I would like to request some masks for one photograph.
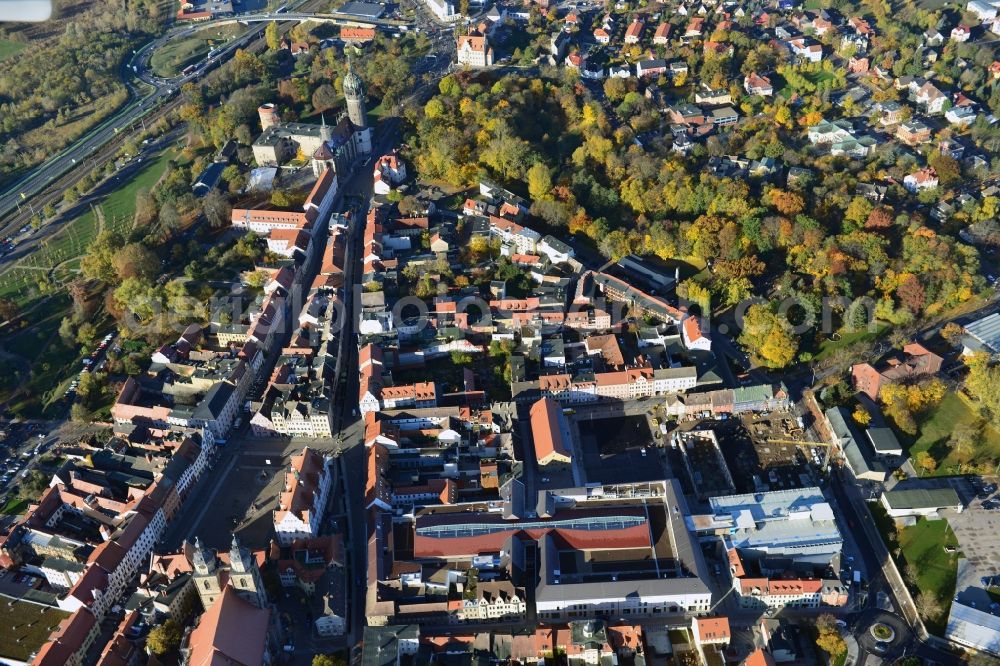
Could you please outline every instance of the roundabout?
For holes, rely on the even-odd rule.
[[[879,622],[872,625],[869,630],[872,636],[879,642],[887,642],[891,643],[895,637],[895,633],[890,626],[881,622]]]
[[[890,659],[901,654],[907,646],[911,644],[914,639],[913,632],[902,618],[895,614],[883,611],[868,613],[857,623],[857,640],[860,647],[864,650],[885,659]]]

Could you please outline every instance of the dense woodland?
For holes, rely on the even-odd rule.
[[[472,185],[482,174],[497,178],[526,192],[534,202],[533,212],[553,226],[590,238],[608,257],[617,258],[634,251],[649,251],[665,259],[690,258],[712,262],[712,279],[693,288],[708,288],[715,302],[734,303],[751,295],[768,295],[773,289],[814,301],[824,296],[871,297],[878,303],[877,318],[899,324],[969,299],[982,286],[977,249],[958,242],[949,231],[928,223],[922,214],[876,205],[854,194],[855,184],[906,172],[887,155],[865,166],[830,157],[811,158],[803,148],[801,125],[784,126],[773,112],[740,127],[729,136],[726,153],[776,157],[812,169],[812,179],[789,188],[766,183],[714,178],[702,169],[707,153],[723,153],[721,144],[685,158],[670,152],[663,139],[636,146],[631,121],[616,128],[586,88],[573,80],[504,78],[497,81],[461,75],[442,80],[440,93],[413,117],[416,129],[410,153],[422,175],[457,185]],[[645,99],[639,99],[631,119],[643,122]],[[977,218],[988,211],[972,210],[969,218]]]

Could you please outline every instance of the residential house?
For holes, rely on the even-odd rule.
[[[278,499],[278,507],[273,514],[273,523],[278,543],[284,546],[289,545],[297,539],[308,539],[319,535],[319,530],[332,484],[331,460],[319,453],[306,447],[301,453],[291,458],[289,471],[285,473],[284,488]]]
[[[914,118],[907,121],[900,123],[896,132],[896,137],[904,143],[910,146],[915,146],[930,140],[931,136],[931,127],[919,119]]]
[[[659,76],[667,71],[667,61],[662,59],[640,60],[636,65],[636,75],[641,78],[648,77]]]
[[[468,35],[460,35],[457,40],[457,64],[470,67],[481,68],[492,66],[494,54],[486,36],[482,35],[472,34]]]
[[[873,400],[878,399],[881,388],[890,383],[906,382],[933,375],[940,371],[944,359],[917,343],[911,343],[904,346],[901,357],[892,357],[877,368],[868,363],[857,364],[851,367],[851,372],[854,389],[867,395]]]
[[[788,41],[788,45],[793,54],[797,57],[808,62],[817,63],[821,61],[823,57],[823,48],[821,44],[815,40],[807,37],[797,37]]]
[[[753,72],[744,77],[744,88],[748,95],[770,96],[773,95],[773,88],[769,78]]]
[[[951,41],[962,43],[967,41],[970,39],[972,30],[970,26],[960,24],[951,30],[950,37]]]
[[[672,27],[668,22],[662,22],[657,28],[654,34],[653,41],[653,45],[666,45],[669,41],[669,37]]]
[[[905,177],[903,183],[906,190],[914,194],[926,189],[932,189],[938,187],[939,183],[935,170],[929,167],[917,171]]]
[[[644,28],[644,23],[636,18],[628,27],[626,31],[624,40],[626,44],[638,44],[641,40],[642,35]]]
[[[722,88],[714,89],[703,82],[695,92],[695,104],[717,105],[732,104],[732,99],[731,94],[727,88]]]
[[[945,104],[949,101],[947,96],[932,83],[927,82],[918,88],[914,96],[914,101],[930,115],[942,113],[944,110]]]

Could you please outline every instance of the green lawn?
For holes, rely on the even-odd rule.
[[[908,449],[911,457],[922,451],[927,451],[939,463],[934,475],[947,475],[959,473],[957,462],[953,458],[948,442],[955,425],[961,423],[973,423],[976,419],[976,414],[967,402],[956,393],[947,393],[935,410],[924,416],[919,423],[919,434]],[[1000,433],[990,426],[986,426],[979,447],[973,457],[973,463],[985,459],[1000,460]],[[906,443],[906,437],[901,439]]]
[[[68,384],[79,371],[80,349],[66,346],[57,334],[61,319],[70,306],[68,294],[60,293],[39,308],[47,316],[25,331],[11,336],[5,343],[6,349],[23,357],[31,363],[31,374],[26,383],[29,392],[21,396],[20,401],[10,406],[11,412],[26,417],[48,416],[51,409],[63,395]]]
[[[889,331],[890,327],[886,324],[880,323],[876,323],[875,331],[870,331],[866,328],[851,332],[839,332],[839,337],[836,341],[829,338],[824,339],[819,345],[819,350],[814,358],[817,360],[822,360],[831,355],[837,351],[858,343],[865,343],[874,341],[883,336]]]
[[[29,656],[39,649],[61,620],[69,616],[66,612],[54,608],[21,601],[6,601],[0,604],[0,656],[22,662],[30,661]]]
[[[4,39],[0,39],[0,62],[12,56],[24,49],[27,45],[27,44]]]
[[[939,635],[944,629],[955,587],[958,553],[947,553],[945,547],[957,547],[958,543],[946,520],[930,520],[920,519],[916,525],[898,530],[897,536],[904,561],[916,571],[918,590],[932,592],[936,597],[941,607],[941,613],[936,617],[927,619],[928,630]]]
[[[27,499],[10,498],[0,510],[0,514],[9,515],[19,515],[26,509],[29,503]]]
[[[930,591],[939,602],[942,613],[925,621],[930,632],[940,634],[944,628],[954,593],[959,552],[947,553],[945,547],[957,547],[958,543],[946,520],[928,520],[920,518],[915,525],[898,529],[879,502],[869,503],[870,511],[887,546],[904,576],[903,565],[910,567],[916,574],[916,586],[908,584],[914,597],[921,591]]]
[[[38,298],[37,287],[39,277],[44,276],[44,271],[16,266],[0,275],[0,298],[8,298],[16,302],[22,309],[28,307]]]

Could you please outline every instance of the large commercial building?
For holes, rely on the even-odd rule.
[[[468,562],[491,554],[507,562],[514,584],[538,577],[534,598],[537,617],[542,623],[556,623],[588,618],[683,618],[707,613],[711,606],[712,591],[704,581],[707,574],[705,562],[684,521],[684,500],[673,481],[663,484],[662,493],[642,507],[632,505],[556,510],[550,518],[505,519],[500,513],[463,511],[425,513],[416,517],[413,540],[413,556],[418,561]]]
[[[825,564],[842,549],[843,539],[837,526],[832,509],[819,488],[793,489],[710,498],[711,515],[693,517],[698,532],[722,535],[745,556],[788,558],[797,562]]]

